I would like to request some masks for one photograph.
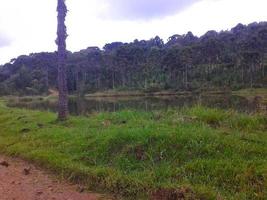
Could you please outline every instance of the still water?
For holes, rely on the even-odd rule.
[[[236,96],[230,95],[196,95],[192,96],[180,96],[152,97],[144,97],[110,98],[107,97],[103,98],[69,98],[69,109],[71,115],[90,115],[91,113],[104,112],[114,112],[127,109],[127,110],[131,110],[154,111],[160,110],[179,109],[185,107],[191,107],[195,105],[200,105],[213,108],[232,109],[241,112],[251,113],[266,109],[266,105],[263,105],[255,99],[253,100],[249,100],[243,97]],[[17,98],[8,101],[8,106],[38,110],[57,112],[57,101],[54,99],[50,99],[46,100],[42,98],[36,99],[26,98]]]

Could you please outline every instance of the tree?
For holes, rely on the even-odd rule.
[[[182,35],[173,35],[166,44],[158,36],[149,40],[135,40],[130,43],[115,42],[105,45],[103,49],[95,47],[89,47],[76,53],[67,52],[67,80],[69,93],[82,95],[88,93],[113,89],[138,90],[155,91],[155,89],[190,90],[231,87],[233,89],[238,89],[248,87],[266,87],[267,73],[267,21],[246,26],[241,24],[231,30],[218,32],[214,31],[207,32],[204,36],[198,37],[194,36],[192,32]],[[57,88],[57,57],[62,54],[44,52],[40,53],[33,53],[27,56],[23,55],[11,60],[10,62],[0,66],[0,84],[1,94],[19,95],[40,95],[47,94],[50,88]],[[63,36],[66,36],[64,27]]]
[[[192,68],[193,51],[191,47],[186,47],[188,48],[184,48],[181,52],[180,54],[181,58],[181,61],[183,65],[183,80],[185,87],[186,91],[188,88],[188,79],[189,69],[191,69],[191,73],[193,69]]]
[[[67,35],[66,31],[65,20],[67,12],[67,6],[66,8],[65,0],[58,0],[57,10],[58,14],[58,18],[57,16],[58,21],[57,34],[57,38],[56,42],[58,46],[58,87],[59,93],[58,114],[58,119],[61,120],[66,120],[68,116],[68,95],[67,86],[66,65],[66,54],[67,56],[66,49],[66,41]]]

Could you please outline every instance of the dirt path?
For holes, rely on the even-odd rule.
[[[82,192],[83,189],[80,187],[56,180],[55,178],[40,170],[34,166],[28,163],[18,159],[8,158],[0,155],[0,200],[95,200],[104,199],[103,196],[97,194]]]

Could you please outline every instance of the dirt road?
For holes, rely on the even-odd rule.
[[[28,163],[18,159],[8,158],[0,155],[0,200],[93,200],[104,199],[101,195],[90,193],[84,192],[82,187],[77,186],[68,184],[68,183],[56,180],[56,178]]]

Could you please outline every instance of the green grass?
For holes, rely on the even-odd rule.
[[[244,89],[236,91],[234,92],[237,93],[251,96],[253,95],[256,96],[261,94],[265,94],[265,96],[267,92],[267,88],[246,88],[248,89]]]
[[[197,107],[174,111],[152,112],[125,111],[113,113],[103,113],[95,114],[89,117],[71,117],[67,122],[56,122],[56,115],[52,113],[9,108],[0,102],[0,152],[32,161],[71,181],[85,183],[91,190],[108,192],[120,195],[128,199],[147,199],[151,193],[155,195],[173,193],[181,193],[188,199],[262,199],[266,198],[267,158],[267,117],[262,115],[249,115],[237,113],[233,111],[227,111]]]
[[[267,88],[250,88],[248,89],[243,89],[238,91],[234,91],[233,94],[240,96],[246,97],[246,98],[250,99],[254,99],[256,96],[261,98],[263,103],[267,104]]]

